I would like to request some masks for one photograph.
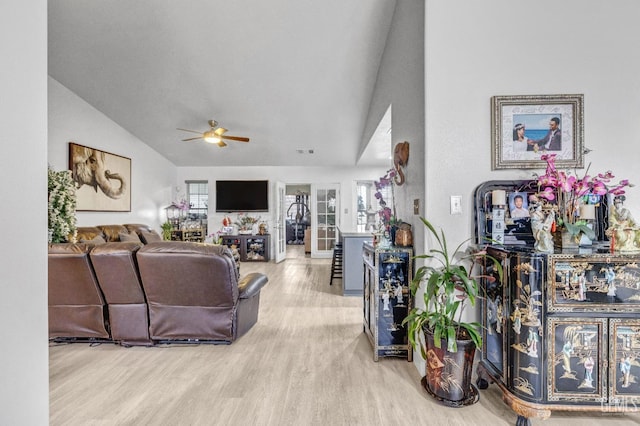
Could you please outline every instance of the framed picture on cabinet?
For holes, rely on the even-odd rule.
[[[563,95],[495,96],[491,98],[492,124],[492,169],[545,169],[546,163],[541,157],[546,154],[556,154],[556,163],[559,167],[582,168],[584,159],[583,136],[583,94],[570,94]]]
[[[74,143],[69,142],[69,168],[72,172],[72,177],[76,184],[77,211],[114,211],[127,212],[131,211],[131,159]]]

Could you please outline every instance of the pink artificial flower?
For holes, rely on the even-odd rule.
[[[557,186],[557,179],[550,175],[546,174],[541,176],[538,179],[538,183],[542,186],[550,186],[554,187]]]
[[[623,188],[623,186],[617,186],[609,191],[609,193],[613,194],[615,196],[621,195],[625,194],[625,190],[621,188]]]
[[[576,180],[575,176],[567,176],[565,172],[564,171],[560,171],[559,173],[558,171],[558,187],[564,192],[569,193],[567,192],[572,192],[574,184],[575,184]]]
[[[556,170],[555,163],[555,159],[557,154],[542,154],[541,159],[547,162],[546,173],[547,175],[551,175],[555,174]]]
[[[391,217],[391,209],[387,207],[384,207],[380,212],[379,210],[379,214],[384,223],[388,223],[390,221]]]
[[[545,199],[552,201],[555,199],[555,194],[552,188],[550,187],[546,187],[542,192],[538,193],[538,196]]]
[[[576,196],[581,197],[585,195],[589,194],[590,190],[591,190],[589,182],[589,177],[590,176],[586,175],[581,179],[576,181],[575,186],[574,184],[574,189]]]
[[[596,195],[603,195],[607,194],[608,191],[604,183],[600,181],[595,181],[592,188],[591,187],[591,192]]]
[[[606,182],[610,181],[614,176],[612,172],[610,170],[603,174],[602,173],[598,174],[598,178]]]

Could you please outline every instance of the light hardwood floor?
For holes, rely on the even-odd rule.
[[[435,403],[420,387],[420,376],[413,364],[401,359],[386,358],[374,363],[371,347],[362,329],[362,311],[360,297],[341,297],[341,280],[329,286],[330,260],[305,258],[302,246],[289,246],[288,258],[282,263],[242,263],[241,272],[260,271],[269,275],[269,284],[262,290],[259,321],[247,334],[229,346],[199,345],[176,345],[148,348],[140,347],[126,348],[111,344],[92,346],[84,344],[50,346],[50,425],[377,425],[515,425],[516,415],[502,402],[500,393],[495,384],[481,392],[480,403],[460,409],[446,408]],[[532,423],[548,426],[578,424],[582,426],[640,424],[640,414],[554,413],[550,419]]]

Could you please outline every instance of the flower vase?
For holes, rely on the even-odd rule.
[[[379,248],[390,248],[391,246],[392,245],[387,233],[375,233],[374,236],[374,247]]]
[[[397,225],[391,225],[389,229],[389,239],[391,243],[395,242],[396,233],[398,229]]]
[[[575,236],[570,234],[566,229],[562,228],[553,233],[554,241],[554,247],[561,250],[570,249],[578,249],[580,245],[580,235]]]

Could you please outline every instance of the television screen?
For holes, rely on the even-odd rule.
[[[218,180],[216,183],[216,212],[265,212],[269,210],[268,196],[269,180]]]

